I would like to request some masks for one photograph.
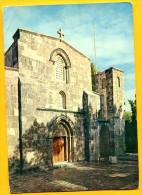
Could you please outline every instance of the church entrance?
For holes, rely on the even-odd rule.
[[[105,125],[103,125],[100,130],[100,140],[99,138],[100,146],[100,157],[103,158],[108,159],[109,157],[110,150],[109,149],[110,145],[109,147],[109,139],[110,141],[109,134],[109,128]]]
[[[69,125],[66,121],[61,120],[55,125],[55,129],[53,131],[52,148],[52,158],[53,166],[55,163],[59,163],[67,161],[73,161],[73,134],[71,129]]]
[[[65,141],[65,137],[54,137],[53,142],[53,163],[55,163],[62,162],[66,160],[65,157],[65,151],[66,153],[65,148],[66,144]]]

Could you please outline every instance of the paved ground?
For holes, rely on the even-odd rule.
[[[34,171],[25,172],[22,176],[14,174],[10,175],[10,185],[12,193],[36,192],[67,191],[73,191],[94,190],[101,190],[110,189],[114,190],[119,189],[136,189],[138,185],[138,171],[136,162],[124,162],[116,164],[110,165],[112,164],[101,164],[87,163],[78,163],[70,164],[69,166],[46,171]]]

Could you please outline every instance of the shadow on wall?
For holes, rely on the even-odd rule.
[[[48,130],[50,130],[55,118],[58,118],[57,114],[53,119],[46,124],[42,123],[38,123],[37,120],[34,121],[30,128],[25,131],[25,132],[22,136],[22,154],[21,156],[19,152],[20,150],[20,145],[16,147],[15,152],[13,157],[9,159],[9,170],[11,171],[15,171],[21,173],[25,169],[32,167],[48,166],[52,168],[53,163],[52,160],[52,140],[53,140],[49,134],[52,133]],[[88,94],[84,92],[82,98],[82,102],[83,108],[78,108],[78,113],[77,111],[74,115],[75,121],[73,125],[74,127],[74,137],[77,137],[78,141],[76,143],[75,149],[76,153],[74,154],[75,158],[74,159],[75,161],[80,160],[83,155],[85,161],[90,161],[90,147],[89,142],[91,135],[90,136],[91,128],[93,131],[93,125],[95,120],[101,120],[98,115],[98,113],[93,113],[92,106],[88,102]],[[110,151],[114,146],[113,141],[114,139],[114,135],[110,135]],[[119,112],[118,114],[115,107],[114,109],[114,116],[119,114]],[[113,122],[112,120],[111,126],[115,125],[115,118]],[[120,133],[120,141],[122,136],[124,135],[121,135],[122,132],[117,132]],[[66,114],[62,114],[60,115],[66,117]],[[22,159],[20,158],[22,155]]]
[[[38,123],[37,120],[34,121],[30,128],[26,130],[23,136],[21,131],[21,137],[18,139],[21,140],[19,145],[16,147],[15,152],[13,157],[9,159],[9,167],[10,171],[14,171],[22,173],[22,170],[27,168],[30,167],[38,167],[44,165],[48,165],[46,166],[52,167],[53,164],[52,159],[52,142],[53,140],[50,134],[50,130],[52,125],[54,121],[57,116],[54,117],[54,118],[45,125],[44,123]],[[81,158],[85,156],[85,158],[85,160],[89,161],[89,140],[90,120],[91,114],[90,116],[91,105],[88,106],[88,95],[84,93],[83,92],[82,100],[83,105],[83,109],[78,108],[78,110],[74,115],[75,121],[73,125],[74,127],[75,133],[74,137],[77,137],[78,141],[76,141],[76,149],[75,147],[76,154],[74,154],[74,158],[72,159],[76,161],[79,160],[84,159],[84,158]],[[66,113],[65,115],[60,115],[66,117]]]
[[[22,172],[23,168],[23,166],[26,167],[33,166],[31,165],[37,166],[42,159],[43,162],[46,161],[46,156],[48,151],[46,147],[48,146],[47,145],[46,139],[48,134],[47,135],[47,130],[46,126],[43,123],[39,124],[36,119],[30,128],[23,134],[22,139],[22,149],[23,147],[22,154],[23,158],[21,160],[20,157],[20,151],[19,153],[20,148],[18,145],[16,148],[13,157],[9,159],[9,170],[11,171]],[[29,158],[28,156],[29,153]],[[35,157],[36,155],[36,159]],[[46,148],[46,151],[45,149]]]
[[[38,123],[36,119],[35,120],[29,129],[28,128],[22,136],[22,154],[21,156],[20,154],[20,147],[21,145],[18,145],[15,150],[13,157],[9,159],[9,171],[12,172],[22,173],[22,171],[31,168],[39,168],[42,166],[46,166],[50,168],[54,167],[53,166],[52,157],[52,147],[53,137],[51,136],[52,127],[54,128],[54,124],[53,124],[55,120],[59,116],[55,116],[54,118],[45,125],[44,123]],[[83,136],[80,130],[80,128],[82,125],[82,117],[80,117],[75,114],[75,120],[74,127],[75,131],[73,132],[77,133],[74,135],[80,138],[78,142],[77,140],[76,147],[77,154],[74,155],[79,157],[81,153],[82,156],[82,136]],[[78,110],[80,114],[81,109],[78,109]],[[66,116],[64,115],[60,115],[64,117]],[[22,159],[19,157],[22,156]],[[74,160],[78,160],[80,159],[76,159]]]

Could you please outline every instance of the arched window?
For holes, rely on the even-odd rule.
[[[120,79],[121,78],[117,77],[118,87],[120,87]]]
[[[58,55],[55,57],[55,61],[56,73],[56,79],[64,81],[67,83],[69,82],[69,68],[67,67],[65,62],[63,58],[61,57],[63,56]]]
[[[63,58],[59,55],[58,54],[55,58],[55,62],[56,74],[56,79],[60,80],[64,80],[64,70],[65,64]]]
[[[70,60],[68,56],[64,50],[60,48],[53,50],[50,56],[50,61],[52,61],[55,66],[56,72],[56,79],[64,81],[65,83],[69,83],[69,69],[71,68],[71,64]]]
[[[60,91],[59,94],[60,95],[59,102],[59,107],[63,109],[66,109],[66,94],[62,91]]]

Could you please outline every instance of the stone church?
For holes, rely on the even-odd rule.
[[[45,148],[47,156],[46,164],[52,166],[57,163],[63,162],[90,161],[97,161],[101,159],[110,160],[116,160],[118,155],[125,153],[124,125],[123,114],[124,108],[123,95],[124,75],[123,71],[112,67],[102,72],[97,73],[94,81],[95,89],[92,91],[91,64],[90,59],[72,46],[63,40],[63,33],[60,28],[58,32],[59,38],[53,37],[22,29],[18,29],[13,36],[13,43],[5,54],[6,94],[7,92],[7,120],[8,146],[9,158],[15,155],[15,149],[19,147],[19,153],[23,152],[28,162],[36,158],[36,148],[21,149],[23,136],[30,130],[35,120],[39,123],[43,123],[46,128],[44,136]],[[37,134],[33,133],[31,143],[38,141],[38,129]]]

